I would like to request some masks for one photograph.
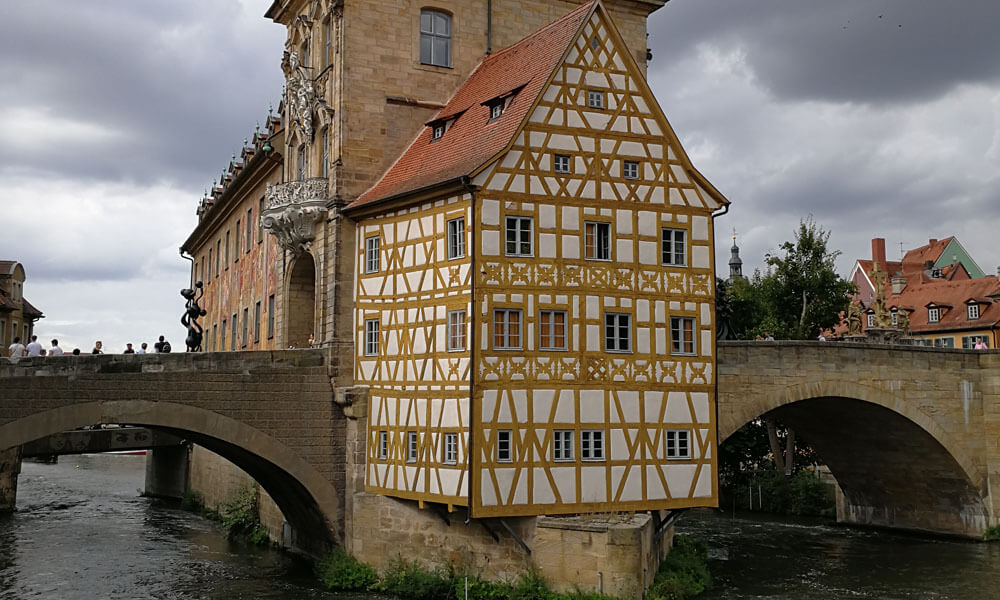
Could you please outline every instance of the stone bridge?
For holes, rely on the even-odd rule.
[[[273,498],[293,530],[293,543],[303,550],[316,552],[343,539],[346,441],[345,411],[334,402],[335,391],[330,383],[338,380],[338,353],[329,349],[233,353],[75,356],[0,361],[0,447],[8,448],[85,426],[100,424],[126,424],[164,431],[200,445],[230,460],[254,478]]]
[[[838,508],[839,521],[978,537],[1000,517],[1000,486],[994,495],[991,487],[1000,485],[1000,352],[824,342],[722,342],[718,350],[718,432],[720,443],[746,423],[769,413],[814,447],[841,485],[845,500]]]
[[[745,423],[769,414],[793,428],[818,451],[840,483],[845,499],[839,515],[848,522],[978,536],[1000,516],[1000,497],[992,494],[992,484],[1000,485],[1000,353],[911,347],[807,342],[723,342],[718,347],[718,435],[722,442]],[[364,465],[364,417],[337,403],[348,395],[351,373],[340,373],[340,358],[350,359],[350,351],[328,349],[237,353],[116,355],[0,360],[0,447],[7,448],[84,426],[99,424],[131,424],[171,433],[218,453],[246,471],[273,497],[294,531],[293,543],[310,552],[345,540],[345,511],[360,478],[352,465]]]

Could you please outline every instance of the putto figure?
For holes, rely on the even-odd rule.
[[[197,323],[197,319],[206,315],[208,313],[199,306],[198,302],[204,294],[202,281],[195,281],[195,289],[186,288],[181,290],[180,293],[186,300],[186,309],[181,318],[181,322],[189,332],[186,339],[187,352],[200,352],[203,335],[203,328]],[[201,293],[195,298],[197,292]]]

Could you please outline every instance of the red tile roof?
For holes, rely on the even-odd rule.
[[[424,128],[408,148],[386,172],[378,182],[349,205],[350,209],[466,176],[485,164],[506,148],[526,117],[532,105],[596,4],[596,0],[585,4],[513,45],[484,58],[434,120],[460,115],[441,139],[431,142],[431,127]],[[489,110],[483,103],[506,94],[522,86],[498,120],[488,124]]]
[[[22,312],[25,317],[34,318],[43,318],[43,313],[35,307],[26,299],[22,297],[23,307]]]
[[[902,261],[903,271],[908,273],[924,270],[926,262],[936,263],[940,259],[942,254],[948,245],[954,240],[954,236],[939,240],[934,240],[925,245],[907,252]]]
[[[12,261],[0,260],[0,275],[12,275],[17,264],[17,261]]]
[[[995,275],[981,278],[958,280],[931,279],[910,284],[898,295],[887,295],[886,303],[890,308],[894,306],[912,311],[910,315],[911,332],[918,333],[967,329],[980,329],[992,327],[1000,321],[1000,304],[991,301],[990,296],[1000,295],[1000,282]],[[979,319],[969,321],[966,303],[971,299],[981,302]],[[941,311],[938,323],[928,323],[928,305],[951,308]]]

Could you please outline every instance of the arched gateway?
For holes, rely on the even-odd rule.
[[[165,430],[213,451],[239,466],[258,482],[276,502],[292,528],[297,547],[315,553],[342,541],[344,478],[344,416],[334,402],[323,351],[274,352],[77,357],[58,359],[33,359],[0,366],[0,446],[8,448],[79,427],[103,423],[130,424]]]
[[[719,438],[721,443],[744,424],[768,414],[789,425],[812,444],[838,480],[845,497],[838,509],[838,519],[846,522],[976,536],[997,521],[997,501],[990,491],[990,479],[996,481],[1000,456],[995,443],[999,420],[993,415],[1000,400],[1000,386],[990,372],[1000,366],[997,354],[872,345],[801,342],[727,342],[719,344]]]

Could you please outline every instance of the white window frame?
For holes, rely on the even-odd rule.
[[[584,260],[611,261],[611,224],[606,222],[589,221],[585,221],[584,226]],[[589,243],[589,239],[591,235],[591,227],[593,231],[592,239],[593,243]],[[606,234],[602,240],[602,231]]]
[[[553,154],[552,160],[553,162],[553,172],[561,174],[572,174],[572,156],[565,154]]]
[[[407,433],[407,463],[413,463],[417,462],[418,452],[418,433],[412,431]]]
[[[379,432],[378,459],[381,460],[388,460],[388,432],[383,430]]]
[[[513,215],[505,217],[505,227],[504,248],[506,256],[513,256],[532,257],[534,248],[534,235],[533,218],[531,217]],[[513,253],[511,250],[511,244],[513,244]],[[525,251],[525,245],[527,245],[527,251]]]
[[[928,308],[928,323],[936,323],[940,321],[940,309],[937,307]]]
[[[691,447],[691,439],[690,430],[684,429],[671,429],[665,431],[665,455],[668,460],[682,460],[692,458]]]
[[[555,430],[553,433],[553,461],[558,462],[568,462],[574,460],[573,445],[573,430]]]
[[[501,117],[504,110],[504,101],[500,101],[494,103],[489,106],[490,113],[489,122],[493,122]]]
[[[380,236],[376,235],[374,236],[369,236],[365,238],[365,273],[377,273],[380,269]]]
[[[670,317],[670,330],[671,354],[691,356],[697,354],[697,326],[695,318],[691,317],[678,316]],[[682,337],[679,339],[677,334],[683,334],[690,331],[690,349],[685,348],[687,340]]]
[[[497,430],[496,462],[500,463],[509,463],[513,462],[513,434],[512,430]]]
[[[429,9],[421,9],[420,30],[419,58],[421,64],[450,68],[452,64],[452,16],[444,11]],[[441,50],[436,50],[435,41],[444,40],[445,44],[443,50],[445,57],[437,56]],[[442,18],[445,25],[443,32],[439,22],[435,18]],[[426,55],[424,49],[425,41],[429,44]],[[424,20],[427,15],[428,20]]]
[[[639,180],[639,161],[624,160],[622,164],[622,174],[623,178],[633,180]]]
[[[939,348],[955,348],[954,337],[940,337],[934,339],[933,342],[934,347]]]
[[[872,313],[868,313],[867,316],[867,328],[871,328],[874,327],[874,314]]]
[[[364,356],[378,356],[380,344],[380,328],[379,319],[365,319]]]
[[[581,430],[580,440],[581,444],[580,460],[595,462],[605,460],[606,452],[604,430]]]
[[[466,350],[466,310],[448,311],[447,338],[447,350],[450,352],[462,351]]]
[[[447,127],[443,124],[437,124],[432,127],[432,136],[431,141],[435,141],[441,139]]]
[[[604,315],[604,344],[606,352],[623,353],[627,353],[632,352],[632,315],[628,313],[622,313],[606,312]],[[623,329],[627,335],[623,338],[622,333]]]
[[[898,310],[893,310],[890,315],[891,319],[891,325],[896,326],[898,325]]]
[[[460,217],[447,221],[447,256],[449,260],[465,257],[465,226],[464,217]]]
[[[538,327],[539,333],[539,350],[547,350],[564,351],[568,349],[568,312],[563,310],[555,310],[546,309],[540,310]],[[557,337],[555,334],[556,318],[557,314],[562,316],[562,328],[561,345],[556,345]],[[547,337],[543,332],[543,326],[548,326],[549,334]]]
[[[978,320],[980,317],[980,308],[979,304],[975,303],[971,303],[967,305],[968,316],[968,320]]]
[[[667,266],[683,267],[687,266],[687,238],[685,229],[669,228],[661,228],[661,264]],[[676,259],[680,255],[680,262]]]
[[[980,339],[989,349],[989,342],[987,336],[979,334],[974,335],[966,336],[962,336],[962,349],[975,349],[976,344]]]
[[[499,308],[493,310],[493,349],[500,350],[522,350],[524,334],[524,323],[522,311],[519,309],[503,309]],[[516,315],[518,331],[516,338],[510,333],[511,317]],[[503,327],[502,340],[502,344],[497,346],[497,335],[498,317],[502,317],[500,323]]]
[[[442,463],[448,465],[457,465],[458,449],[458,437],[457,433],[445,433],[443,437],[443,454]]]
[[[605,95],[603,91],[599,90],[587,90],[587,104],[588,108],[593,109],[604,110],[605,108],[604,97]]]

